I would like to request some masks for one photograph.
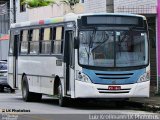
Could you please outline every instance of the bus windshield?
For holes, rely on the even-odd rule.
[[[92,29],[81,29],[79,32],[79,38],[80,42],[79,49],[79,61],[80,65],[94,66],[97,67],[128,67],[146,65],[148,64],[148,46],[147,33],[145,30],[135,29],[130,29],[129,27],[126,29],[115,29],[113,28],[108,30],[102,29],[104,30]]]

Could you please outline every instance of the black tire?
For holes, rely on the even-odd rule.
[[[38,93],[29,92],[29,85],[28,84],[27,77],[24,75],[22,79],[22,94],[23,100],[27,102],[36,101],[40,101],[42,97],[42,94]]]
[[[4,92],[4,86],[0,85],[0,92]]]
[[[10,92],[13,93],[15,93],[15,90],[11,88],[10,87]]]
[[[13,89],[9,86],[8,88],[10,89],[10,93],[15,93],[15,89]]]
[[[65,97],[63,97],[63,91],[62,93],[63,89],[61,84],[59,84],[58,89],[58,96],[59,102],[59,106],[63,107],[67,106],[67,100],[69,100]]]

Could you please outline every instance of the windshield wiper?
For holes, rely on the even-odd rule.
[[[88,58],[88,66],[89,64],[90,51],[91,47],[92,49],[93,44],[93,40],[95,36],[96,32],[96,28],[95,27],[91,35],[90,36],[88,48],[89,48],[87,53],[87,50],[85,47],[87,54]]]
[[[109,36],[106,32],[107,31],[103,31],[105,32],[104,39],[102,36],[102,39],[99,41],[103,40],[104,40],[104,41],[92,49],[92,51],[102,45],[109,40]],[[107,35],[107,39],[105,36],[105,35]]]

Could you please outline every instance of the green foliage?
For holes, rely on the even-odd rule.
[[[38,7],[47,6],[51,4],[56,4],[56,1],[61,1],[59,2],[64,3],[70,6],[70,7],[75,5],[75,4],[79,3],[79,0],[22,0],[20,1],[22,5],[26,4],[28,8],[37,8]]]
[[[48,5],[56,3],[53,1],[55,0],[21,0],[21,3],[22,5],[25,4],[28,6],[26,7],[33,8],[45,6],[49,6]]]

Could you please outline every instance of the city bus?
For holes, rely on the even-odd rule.
[[[65,106],[68,100],[77,98],[86,99],[92,99],[96,98],[107,99],[111,98],[120,99],[124,99],[134,97],[149,97],[150,79],[149,47],[148,29],[146,17],[140,15],[128,14],[103,13],[85,14],[77,14],[71,13],[62,17],[58,17],[35,21],[30,21],[12,24],[10,31],[10,40],[8,62],[8,84],[14,89],[21,89],[23,100],[28,101],[40,100],[43,94],[56,96],[59,100],[59,106]]]

